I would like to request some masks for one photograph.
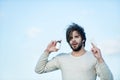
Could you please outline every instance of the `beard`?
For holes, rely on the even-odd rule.
[[[78,47],[74,48],[72,46],[71,44],[70,46],[72,49],[72,50],[76,52],[81,50],[82,46],[83,43],[81,43],[83,42],[79,43]]]

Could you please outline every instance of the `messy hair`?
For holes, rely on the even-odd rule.
[[[86,38],[85,31],[84,33],[84,28],[75,23],[73,23],[70,25],[69,26],[66,31],[66,39],[69,44],[70,39],[70,35],[73,31],[77,31],[78,33],[78,35],[79,33],[82,39],[83,40],[85,41],[83,43],[85,47]]]

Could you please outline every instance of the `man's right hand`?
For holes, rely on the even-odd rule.
[[[56,47],[57,41],[51,41],[48,45],[46,49],[45,50],[46,53],[49,53],[58,51],[58,49]]]

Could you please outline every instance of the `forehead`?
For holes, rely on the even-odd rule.
[[[79,35],[80,35],[78,31],[74,30],[75,31],[71,31],[70,36]]]

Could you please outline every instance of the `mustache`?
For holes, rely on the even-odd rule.
[[[79,43],[79,44],[77,48],[73,48],[72,45],[74,44],[69,44],[73,51],[80,51],[83,45],[83,42]]]

